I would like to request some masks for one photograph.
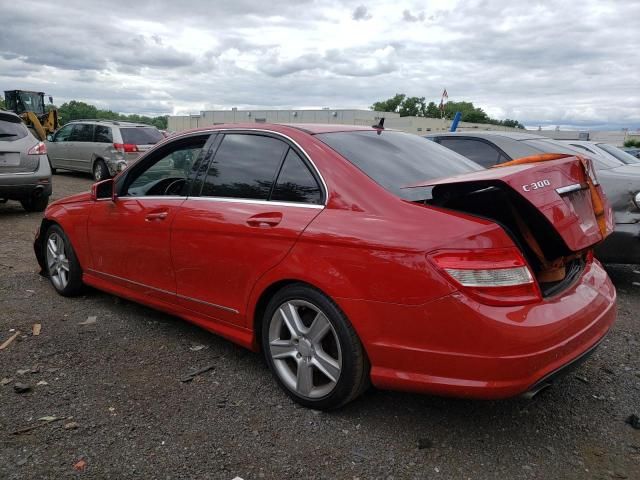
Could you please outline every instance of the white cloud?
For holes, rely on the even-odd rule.
[[[633,0],[609,2],[586,0],[579,5],[559,0],[527,4],[509,1],[384,1],[290,0],[215,2],[196,0],[187,3],[164,0],[114,1],[72,0],[54,3],[30,0],[3,5],[3,25],[0,31],[0,90],[29,87],[53,94],[57,104],[74,98],[124,112],[155,113],[196,112],[203,108],[256,107],[367,107],[400,91],[437,102],[444,86],[453,100],[472,101],[494,116],[515,118],[528,125],[549,124],[640,126],[640,92],[638,84],[640,37],[631,18],[640,18],[640,4]]]

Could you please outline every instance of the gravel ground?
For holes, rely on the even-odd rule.
[[[56,295],[46,280],[38,275],[31,239],[42,215],[25,213],[16,202],[0,205],[0,226],[4,232],[0,260],[0,342],[17,330],[24,332],[0,354],[0,379],[13,379],[0,387],[0,479],[121,478],[195,479],[316,478],[542,479],[561,478],[640,478],[640,432],[624,422],[631,413],[640,414],[640,283],[640,277],[631,266],[609,267],[619,293],[619,320],[599,350],[580,368],[531,401],[519,399],[491,402],[458,400],[373,390],[338,412],[324,413],[297,407],[275,385],[261,357],[175,318],[97,291],[89,291],[83,298],[67,299]],[[90,179],[81,175],[61,174],[54,176],[54,199],[90,188]],[[185,384],[179,380],[193,369],[213,367]],[[14,392],[16,382],[29,384],[32,390],[21,394]],[[41,335],[32,336],[32,324],[42,323]],[[96,322],[81,325],[93,316]]]

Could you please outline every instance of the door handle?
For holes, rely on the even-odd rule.
[[[155,212],[146,214],[145,219],[147,221],[158,221],[166,219],[168,215],[168,211],[163,211],[161,212]]]
[[[282,214],[278,212],[272,212],[268,213],[264,213],[255,215],[249,218],[246,222],[249,226],[254,227],[274,227],[278,225],[282,220]]]

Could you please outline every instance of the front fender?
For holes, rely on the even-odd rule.
[[[45,216],[42,221],[34,245],[35,249],[40,249],[40,255],[42,258],[42,250],[46,229],[52,224],[57,224],[63,229],[73,248],[80,265],[90,268],[92,264],[88,246],[87,225],[91,206],[83,203],[62,203],[50,205],[45,212]],[[36,251],[36,257],[42,269],[44,269],[44,259],[38,257],[38,251]]]

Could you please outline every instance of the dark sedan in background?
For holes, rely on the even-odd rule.
[[[640,263],[640,169],[634,165],[627,165],[615,158],[592,154],[582,149],[578,149],[560,141],[550,139],[541,135],[515,132],[493,131],[481,132],[447,132],[431,134],[424,136],[458,153],[487,168],[519,158],[546,153],[565,153],[573,155],[577,153],[590,157],[597,171],[598,178],[608,198],[615,215],[615,231],[596,250],[598,258],[605,263]]]

